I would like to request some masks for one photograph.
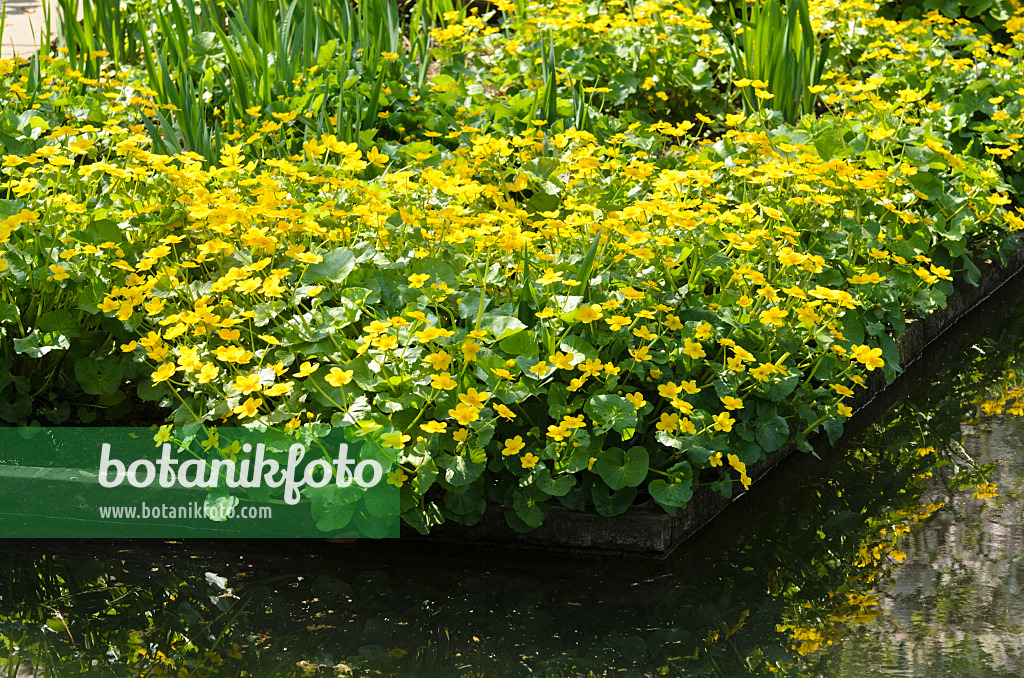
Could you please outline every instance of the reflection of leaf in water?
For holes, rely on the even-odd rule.
[[[226,584],[228,580],[227,577],[219,576],[211,572],[206,572],[205,575],[206,580],[212,585],[221,590],[230,592],[230,589],[227,589]]]

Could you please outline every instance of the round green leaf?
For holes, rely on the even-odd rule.
[[[633,487],[627,487],[612,493],[608,486],[601,482],[595,482],[592,488],[591,493],[595,508],[598,513],[606,517],[610,517],[624,513],[631,506],[637,495],[637,489]]]
[[[84,392],[91,395],[113,395],[121,385],[123,374],[122,366],[120,361],[111,359],[96,360],[91,358],[79,358],[75,364],[75,375]]]
[[[784,444],[789,436],[789,427],[786,421],[779,414],[762,421],[758,421],[755,433],[756,439],[758,443],[765,452],[771,452],[776,450]]]
[[[541,465],[534,468],[539,469],[535,476],[535,484],[538,489],[552,496],[562,496],[569,492],[576,484],[576,478],[572,475],[567,473],[556,477],[552,477],[549,471]]]
[[[68,310],[61,309],[47,312],[40,317],[37,324],[39,330],[43,333],[61,335],[70,338],[78,337],[81,333],[81,328],[79,323]]]
[[[594,469],[612,490],[619,490],[626,487],[636,487],[646,478],[649,467],[649,455],[646,449],[635,445],[624,452],[621,448],[613,447],[604,452],[595,464]]]
[[[684,506],[690,499],[693,494],[690,478],[682,482],[669,482],[660,478],[651,482],[649,486],[649,491],[651,495],[659,505],[668,508],[676,508]]]

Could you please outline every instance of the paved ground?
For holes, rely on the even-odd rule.
[[[0,44],[0,58],[10,58],[14,55],[23,56],[29,56],[38,49],[40,28],[43,26],[44,14],[41,0],[0,0],[0,5],[6,5],[6,19]],[[51,18],[54,30],[56,27],[56,10]]]

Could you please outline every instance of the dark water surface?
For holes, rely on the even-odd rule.
[[[850,442],[789,459],[664,562],[399,542],[336,544],[319,541],[0,541],[0,676],[582,676],[772,675],[791,676],[1024,676],[1024,333],[1024,282],[1017,280],[943,339],[849,426]]]

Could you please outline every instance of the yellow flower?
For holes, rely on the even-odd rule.
[[[503,456],[510,456],[518,454],[525,446],[525,444],[521,436],[516,435],[514,438],[506,439],[504,445],[502,452]]]
[[[729,410],[743,409],[744,407],[743,401],[739,398],[729,396],[724,397],[720,398],[724,405]]]
[[[856,345],[851,347],[851,357],[863,364],[868,371],[872,371],[877,368],[884,367],[885,363],[881,358],[882,348],[871,348],[865,345]]]
[[[339,387],[344,386],[352,381],[354,370],[343,370],[337,367],[333,367],[330,372],[324,379],[332,386]]]
[[[199,383],[208,383],[216,377],[220,370],[220,369],[215,363],[204,363],[200,368],[196,378]]]
[[[783,319],[788,315],[788,311],[775,307],[773,307],[765,311],[762,311],[759,315],[759,319],[762,324],[770,326],[780,325],[783,324]]]
[[[551,368],[545,361],[541,360],[536,364],[530,367],[529,372],[538,376],[539,377],[548,372]]]
[[[574,316],[575,320],[588,324],[602,317],[603,313],[600,306],[596,304],[593,305],[580,307],[575,313]]]
[[[547,268],[541,278],[537,279],[538,284],[546,286],[563,280],[562,274],[556,272],[551,268]]]
[[[571,355],[567,355],[559,351],[555,355],[549,356],[549,359],[555,367],[565,370],[572,369],[573,364],[572,362],[573,358]]]
[[[585,377],[597,376],[603,370],[603,363],[598,359],[588,359],[583,363],[578,365],[577,368],[583,373]]]
[[[482,345],[471,339],[466,339],[461,346],[461,349],[466,360],[470,361],[474,361],[477,359],[477,355]]]
[[[152,381],[155,383],[159,383],[170,379],[177,370],[175,363],[166,363],[155,370],[152,375]]]
[[[429,274],[413,274],[408,277],[409,283],[409,288],[421,288],[426,281],[429,280],[430,276]]]
[[[431,387],[440,390],[451,390],[457,387],[457,383],[453,380],[448,372],[443,372],[443,373],[431,376]]]
[[[524,469],[529,469],[536,465],[540,458],[532,453],[528,452],[522,457],[521,464]]]
[[[629,325],[632,321],[628,316],[615,315],[610,318],[606,318],[605,322],[609,325],[609,329],[613,331],[617,331],[623,327]]]
[[[657,387],[658,393],[661,397],[671,399],[676,398],[683,390],[673,382],[669,382],[668,384],[662,384]]]
[[[283,395],[286,395],[292,391],[294,386],[294,382],[290,381],[269,385],[264,388],[264,395],[271,397],[275,397]]]
[[[706,354],[701,344],[688,338],[684,338],[684,345],[682,352],[690,357],[690,358],[695,359],[706,357]]]
[[[644,325],[636,329],[635,327],[632,331],[633,335],[637,337],[647,341],[651,341],[657,337],[657,335],[653,334],[647,326]]]
[[[460,402],[466,405],[478,408],[482,407],[486,401],[490,396],[490,392],[478,392],[475,388],[471,388],[464,394],[459,394],[458,398]]]
[[[260,379],[259,374],[253,374],[251,375],[245,375],[236,377],[233,385],[236,390],[245,395],[252,393],[260,388],[259,383]]]
[[[243,418],[253,417],[263,403],[262,399],[250,397],[243,403],[237,406],[233,410],[233,412]]]
[[[309,361],[304,361],[300,366],[299,371],[294,375],[298,378],[303,378],[308,376],[315,372],[320,367],[319,363],[313,363]]]
[[[662,413],[659,421],[656,425],[657,430],[669,432],[673,432],[678,429],[679,421],[679,415],[675,413]]]
[[[387,482],[399,488],[409,479],[409,476],[400,468],[393,471],[389,472]]]
[[[172,425],[164,425],[159,428],[157,432],[153,438],[154,442],[160,443],[164,443],[170,441]]]
[[[735,421],[727,412],[722,412],[721,414],[711,416],[714,422],[713,429],[725,432],[730,432]]]
[[[420,428],[426,432],[431,433],[445,433],[448,425],[444,422],[430,421],[420,425]]]
[[[449,409],[447,414],[456,419],[461,426],[466,426],[471,422],[478,420],[480,411],[478,408],[468,405],[464,403],[460,403],[455,409]]]
[[[745,464],[739,460],[737,455],[732,454],[728,454],[727,459],[729,463],[735,470],[739,472],[742,485],[745,489],[749,489],[752,480],[747,476]]]
[[[444,351],[440,351],[429,355],[424,360],[430,364],[431,368],[437,371],[442,371],[446,370],[450,367],[452,359],[451,355]]]
[[[374,164],[382,168],[391,159],[386,154],[379,152],[376,148],[372,148],[367,151],[367,159]]]
[[[459,442],[463,442],[467,439],[468,435],[468,430],[464,428],[461,428],[453,432],[453,439]]]
[[[53,275],[53,279],[57,281],[61,281],[69,278],[70,277],[64,268],[58,265],[50,265],[49,268]]]
[[[504,404],[498,404],[495,410],[499,416],[505,419],[510,420],[514,419],[516,416],[514,412]]]
[[[636,392],[637,393],[625,394],[626,399],[630,401],[634,406],[634,408],[638,411],[644,407],[647,404],[642,393]]]
[[[633,300],[643,299],[645,296],[645,294],[635,289],[630,286],[623,289],[624,296],[628,299]]]
[[[629,354],[637,361],[643,361],[650,360],[652,357],[649,352],[647,346],[642,346],[637,349],[629,349]]]
[[[405,444],[411,440],[411,436],[402,434],[402,431],[393,431],[381,435],[381,442],[386,446],[398,450],[404,449]]]

